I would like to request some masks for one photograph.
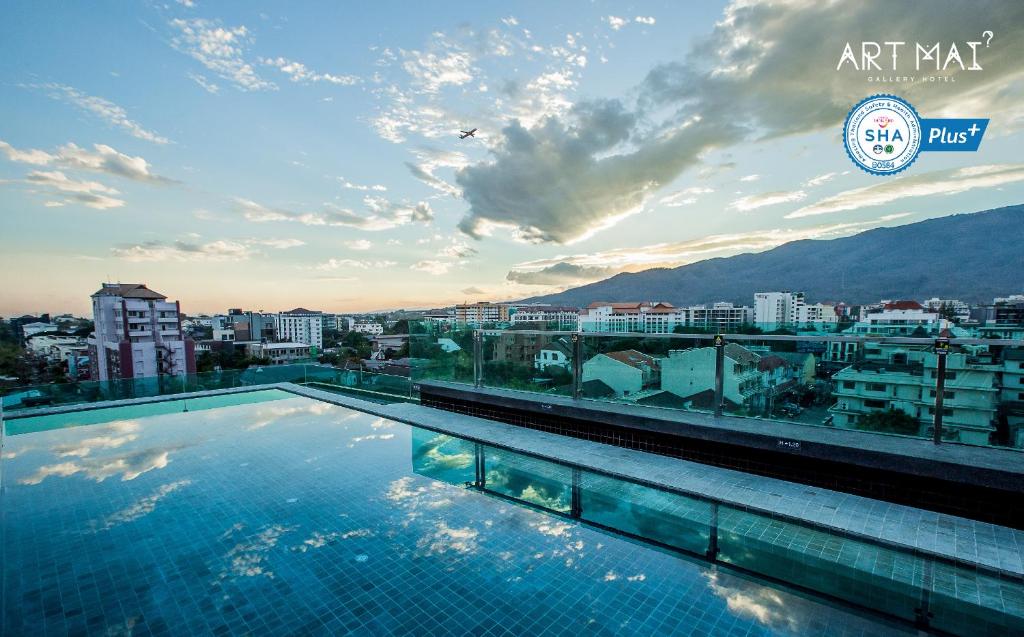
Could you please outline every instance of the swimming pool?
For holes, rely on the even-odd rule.
[[[433,635],[500,634],[913,635],[906,627],[788,589],[535,508],[568,513],[580,506],[609,521],[622,502],[662,511],[679,505],[647,494],[621,494],[595,476],[573,490],[573,470],[497,449],[487,449],[483,467],[475,443],[277,390],[253,393],[14,420],[6,423],[2,465],[3,634],[400,634]],[[703,526],[638,530],[701,545]],[[753,548],[728,547],[741,558]],[[487,494],[475,483],[482,468]]]

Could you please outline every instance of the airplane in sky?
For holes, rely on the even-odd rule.
[[[459,139],[464,139],[468,137],[475,137],[475,133],[477,130],[477,128],[474,128],[468,131],[460,130]]]

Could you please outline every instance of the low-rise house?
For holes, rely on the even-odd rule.
[[[534,358],[534,367],[539,370],[544,370],[550,367],[557,367],[568,370],[572,367],[572,346],[564,339],[560,338],[553,341],[539,350]]]
[[[274,365],[285,364],[310,359],[312,355],[310,345],[303,343],[286,342],[278,343],[266,343],[254,342],[246,346],[248,355],[254,358],[266,358],[270,360],[270,364]]]
[[[351,332],[352,331],[363,334],[376,335],[381,335],[384,331],[384,327],[380,323],[374,322],[356,322],[352,324]]]
[[[701,347],[682,350],[670,350],[668,357],[661,360],[661,388],[686,400],[708,391],[715,393],[716,352],[714,347]],[[761,356],[735,343],[727,343],[724,348],[725,364],[723,372],[723,399],[736,405],[744,405],[754,410],[763,406],[764,376],[759,367]]]
[[[657,386],[660,376],[660,364],[658,359],[635,350],[624,350],[598,354],[583,364],[582,382],[585,384],[592,381],[599,381],[611,389],[617,397],[629,396],[644,389]]]

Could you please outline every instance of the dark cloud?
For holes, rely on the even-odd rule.
[[[532,271],[512,270],[507,273],[507,280],[517,283],[531,285],[561,285],[572,284],[605,278],[617,272],[612,268],[593,266],[584,266],[562,262],[541,269]]]

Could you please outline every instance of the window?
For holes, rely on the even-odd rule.
[[[873,399],[868,399],[864,401],[864,407],[871,409],[885,409],[886,405],[886,401]]]
[[[943,399],[955,399],[955,391],[943,391]],[[936,390],[930,390],[930,397],[935,398],[937,394]]]
[[[953,371],[945,371],[945,380],[954,380],[957,376],[957,372]],[[930,377],[934,379],[938,377],[937,370],[931,370]]]
[[[852,390],[856,388],[856,382],[847,380],[842,382],[842,386],[844,389],[848,389]]]
[[[953,415],[953,409],[949,408],[943,408],[942,412],[944,417]],[[929,407],[928,411],[929,415],[934,415],[935,411],[934,407]]]
[[[886,385],[882,383],[868,383],[865,388],[869,391],[882,392],[886,392]]]

